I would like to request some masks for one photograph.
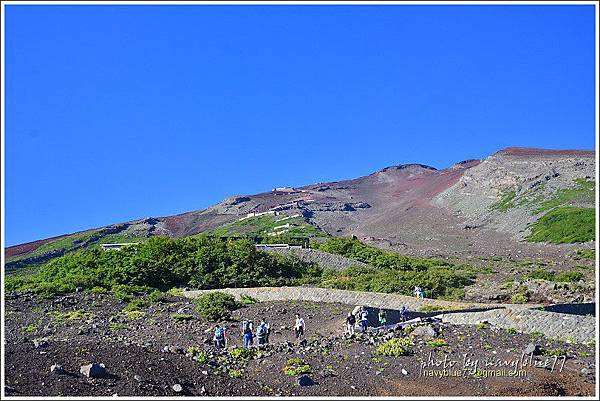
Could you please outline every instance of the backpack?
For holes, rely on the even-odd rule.
[[[266,325],[260,325],[258,328],[258,336],[261,337],[265,337],[267,333],[267,329]]]
[[[215,330],[215,338],[220,340],[224,338],[224,329],[222,328],[218,328],[216,329]]]

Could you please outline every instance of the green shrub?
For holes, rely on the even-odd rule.
[[[543,268],[538,268],[527,275],[528,278],[550,281],[554,281],[555,276],[555,272],[548,271]]]
[[[113,322],[109,324],[109,329],[114,332],[116,332],[125,329],[127,326],[125,324],[116,322]]]
[[[395,357],[408,355],[411,353],[413,345],[414,345],[411,339],[407,337],[401,338],[394,338],[389,340],[377,347],[376,354],[386,356],[391,356]]]
[[[523,304],[528,302],[528,299],[526,295],[522,293],[515,293],[517,294],[513,294],[513,295],[511,298],[512,303],[517,304]]]
[[[139,297],[141,298],[136,298],[132,300],[128,303],[124,309],[128,311],[133,311],[137,310],[141,308],[144,308],[150,305],[150,303],[147,299],[143,298]]]
[[[105,294],[109,291],[104,287],[95,286],[97,287],[92,287],[90,290],[91,293],[100,294]]]
[[[560,207],[550,211],[535,222],[531,227],[531,234],[526,238],[530,241],[535,242],[548,242],[557,244],[562,243],[574,243],[590,241],[595,239],[595,208],[579,208],[578,207]]]
[[[136,310],[125,310],[125,308],[122,312],[125,317],[131,320],[138,320],[144,316],[145,314],[145,312]]]
[[[209,359],[207,355],[203,350],[198,347],[193,346],[189,346],[186,352],[192,355],[192,357],[196,357],[197,362],[202,364],[207,363]]]
[[[231,311],[237,309],[238,305],[234,297],[229,294],[222,292],[211,292],[204,294],[194,300],[195,308],[199,316],[210,321],[230,320],[231,316]]]
[[[247,362],[251,359],[256,355],[256,349],[249,349],[241,347],[233,347],[229,352],[230,356],[239,363],[245,364]]]
[[[167,292],[168,295],[178,297],[182,297],[184,296],[184,292],[183,290],[179,288],[174,287],[170,289]]]
[[[285,375],[292,376],[299,376],[304,374],[311,373],[310,365],[298,358],[293,358],[288,360],[287,364],[283,367],[283,371]]]
[[[193,316],[188,314],[174,313],[176,314],[172,314],[171,317],[172,319],[179,322],[184,321],[188,321],[193,319]]]
[[[36,331],[37,330],[37,326],[33,325],[29,325],[21,327],[21,331],[28,333],[31,333]]]
[[[366,263],[373,267],[353,266],[338,272],[330,271],[324,272],[319,286],[329,288],[349,290],[391,293],[399,293],[411,296],[415,285],[427,290],[426,296],[432,298],[459,299],[464,296],[464,287],[473,284],[479,270],[466,265],[456,266],[446,261],[440,260],[426,259],[404,256],[394,252],[384,250],[367,245],[355,239],[345,238],[331,238],[323,243],[312,245],[318,249],[325,252],[339,255]]]
[[[258,302],[258,300],[246,294],[241,294],[238,302],[242,305],[247,305],[254,304]]]
[[[580,258],[587,259],[595,259],[595,249],[591,248],[593,249],[585,249],[577,250],[575,254],[575,259],[582,259]]]
[[[426,346],[427,345],[431,347],[444,347],[448,346],[448,344],[446,340],[442,339],[434,339],[436,340],[431,340],[426,342]]]
[[[158,290],[155,290],[148,294],[148,301],[152,303],[155,303],[164,301],[165,297],[165,293],[162,292]]]
[[[507,334],[513,335],[517,334],[517,330],[515,328],[511,327],[510,327],[506,329]]]
[[[78,287],[88,290],[97,287],[110,288],[115,297],[128,303],[139,293],[147,294],[155,290],[163,291],[180,286],[189,286],[206,289],[220,288],[293,285],[305,280],[314,280],[319,278],[322,272],[315,264],[303,262],[297,255],[280,255],[257,250],[250,240],[232,240],[226,241],[201,235],[201,236],[176,239],[153,237],[144,242],[108,252],[95,248],[82,250],[62,256],[43,265],[36,274],[26,277],[13,277],[4,284],[8,290],[21,290],[30,289],[39,295],[50,296],[58,293],[74,291]],[[159,294],[153,294],[150,299],[160,298]]]
[[[556,277],[556,281],[559,282],[575,282],[579,281],[584,277],[583,273],[579,272],[571,271],[573,272],[563,272],[557,275]]]
[[[73,310],[75,311],[59,312],[49,312],[49,315],[51,315],[55,321],[65,321],[84,320],[88,320],[94,317],[93,313],[82,310]]]

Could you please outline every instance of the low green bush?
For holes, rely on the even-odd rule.
[[[229,320],[231,317],[231,312],[239,307],[239,306],[235,299],[232,295],[222,292],[210,292],[202,295],[193,301],[197,313],[201,317],[214,322],[224,320]]]
[[[193,316],[188,314],[176,313],[174,314],[172,314],[171,317],[172,319],[179,322],[192,320],[193,318]]]
[[[558,282],[577,282],[581,280],[584,276],[583,273],[579,272],[572,271],[570,272],[563,272],[557,275],[555,280]]]
[[[298,358],[293,358],[288,360],[287,364],[283,367],[283,371],[285,375],[292,376],[299,376],[305,374],[311,373],[311,368],[309,364]]]
[[[394,338],[389,340],[377,347],[376,354],[379,355],[396,357],[408,355],[412,352],[412,348],[414,344],[411,339],[407,337],[401,338]]]
[[[242,305],[247,305],[254,304],[258,302],[258,300],[246,294],[241,294],[240,298],[238,302]]]

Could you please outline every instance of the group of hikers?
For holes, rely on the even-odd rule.
[[[254,331],[254,324],[252,320],[244,320],[242,323],[242,331],[243,343],[245,348],[252,348],[254,345],[254,339],[256,336],[258,348],[263,348],[269,343],[270,325],[263,317]],[[361,333],[367,332],[369,313],[366,307],[362,306],[356,306],[354,310],[348,313],[346,320],[346,333],[349,335],[355,335],[355,327],[357,322]],[[215,326],[213,341],[216,348],[225,348],[227,345],[227,333],[225,327],[218,325]],[[298,314],[295,315],[294,330],[296,339],[299,340],[305,336],[305,320]],[[387,311],[381,308],[378,313],[379,326],[386,326],[388,321],[387,316]],[[406,306],[402,306],[399,312],[400,321],[406,321],[408,317],[409,312]]]
[[[348,313],[346,320],[346,331],[348,335],[354,335],[356,323],[358,323],[361,334],[367,331],[369,313],[366,307],[362,306],[356,306],[353,311]],[[380,309],[378,313],[379,326],[387,326],[387,311],[384,309]],[[407,321],[409,311],[405,306],[402,306],[399,312],[400,321]]]
[[[254,339],[256,336],[258,348],[264,348],[269,342],[270,326],[266,319],[261,319],[254,333],[254,324],[252,320],[244,320],[242,324],[242,334],[244,346],[246,348],[250,348],[254,346]],[[217,324],[215,327],[213,341],[216,348],[225,348],[227,345],[227,333],[225,328]],[[305,328],[305,323],[303,318],[298,314],[296,314],[294,328],[296,339],[304,338]]]

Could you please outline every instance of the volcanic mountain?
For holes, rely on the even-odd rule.
[[[366,176],[350,180],[313,184],[296,188],[275,188],[271,191],[252,195],[233,196],[209,208],[166,217],[147,218],[5,248],[8,268],[38,263],[77,249],[100,243],[130,241],[157,235],[180,237],[206,233],[238,233],[242,235],[255,232],[258,218],[264,227],[265,219],[270,219],[270,234],[263,230],[261,235],[284,233],[311,236],[356,236],[379,246],[397,249],[405,253],[426,255],[509,254],[537,255],[550,252],[562,252],[565,246],[526,241],[534,223],[557,207],[595,208],[595,152],[582,150],[553,150],[526,148],[506,148],[483,160],[466,160],[441,170],[421,164],[404,164],[388,167]]]

